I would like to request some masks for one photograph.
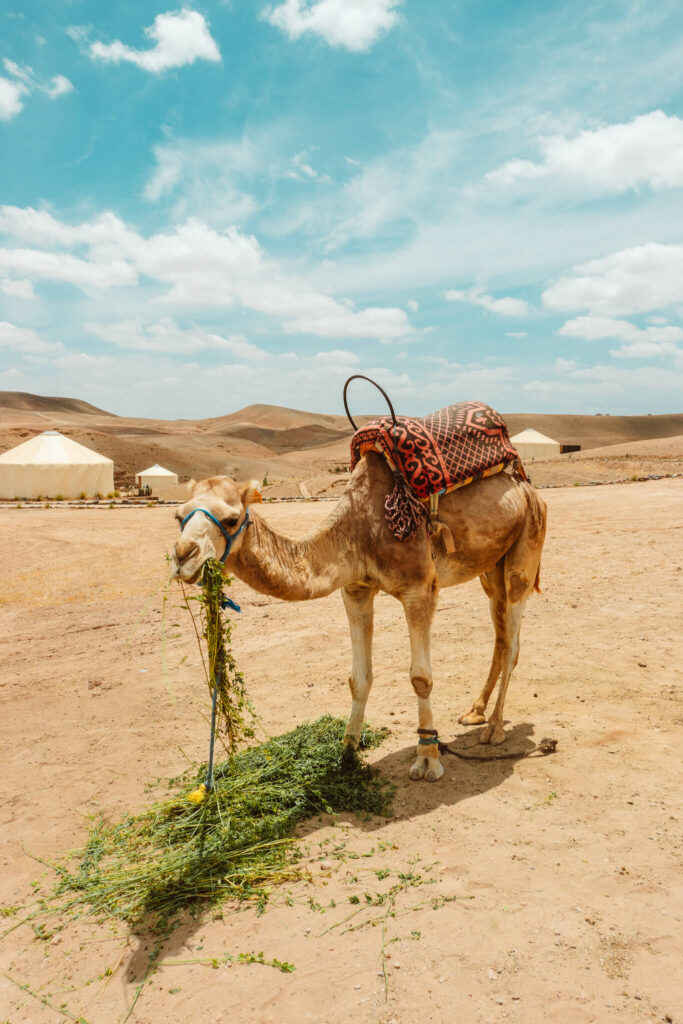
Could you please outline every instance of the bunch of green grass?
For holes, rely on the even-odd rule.
[[[244,676],[237,666],[230,645],[232,628],[230,619],[222,612],[223,588],[230,585],[231,579],[223,576],[223,566],[218,560],[210,559],[203,564],[200,580],[202,590],[196,597],[186,598],[190,612],[189,600],[199,602],[203,638],[206,644],[207,660],[205,667],[210,692],[217,687],[216,722],[217,730],[230,757],[234,754],[245,739],[254,737],[255,714],[247,694]]]
[[[344,721],[328,715],[238,754],[215,767],[214,786],[200,805],[188,801],[187,795],[204,776],[205,767],[196,776],[184,775],[180,791],[170,800],[155,804],[143,813],[112,824],[101,821],[93,831],[76,867],[58,866],[60,880],[54,895],[45,905],[44,910],[90,910],[94,915],[120,918],[134,926],[164,927],[179,910],[201,903],[218,904],[228,899],[254,900],[263,906],[272,885],[304,876],[294,839],[295,827],[306,818],[323,813],[389,814],[393,788],[360,758],[345,758],[343,745]],[[381,744],[386,732],[363,727],[361,749]]]

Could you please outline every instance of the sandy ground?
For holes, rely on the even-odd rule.
[[[163,967],[145,984],[129,1020],[138,1024],[219,1022],[405,1024],[433,1022],[654,1022],[683,1020],[680,705],[683,479],[618,486],[545,490],[550,520],[540,595],[531,600],[523,628],[521,657],[507,700],[508,740],[494,752],[523,751],[545,735],[560,741],[554,756],[477,764],[446,757],[444,778],[436,785],[408,781],[417,718],[408,677],[408,643],[399,605],[388,597],[377,598],[374,687],[367,718],[393,731],[371,760],[398,785],[394,819],[312,821],[302,832],[313,879],[277,896],[261,918],[250,908],[186,921],[163,949]],[[50,885],[44,867],[27,855],[48,858],[82,843],[98,810],[115,817],[142,808],[151,798],[145,783],[177,774],[206,755],[208,698],[189,621],[174,593],[167,605],[165,661],[162,665],[161,597],[147,598],[166,576],[164,556],[176,535],[169,508],[0,509],[2,549],[0,710],[3,738],[0,906],[17,906],[31,898],[32,883]],[[12,1024],[84,1020],[91,1024],[122,1023],[145,971],[151,940],[87,918],[43,942],[25,925],[0,940],[0,1021]],[[347,713],[349,645],[340,594],[305,605],[285,605],[256,594],[238,581],[232,594],[244,605],[235,633],[235,651],[267,730],[278,733],[324,712]],[[488,670],[492,635],[484,594],[477,582],[443,592],[434,630],[435,717],[443,737],[478,754],[477,732],[456,725]],[[382,927],[343,930],[352,896],[377,893],[410,871],[432,884],[408,887],[386,924],[387,980],[381,974]],[[282,504],[258,509],[283,532],[300,533],[328,514],[326,504]],[[292,975],[259,965],[212,966],[184,961],[258,951],[296,965]],[[432,899],[456,898],[433,910]]]

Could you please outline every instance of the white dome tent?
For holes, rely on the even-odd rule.
[[[522,461],[532,461],[536,459],[547,458],[560,454],[561,450],[560,443],[531,428],[521,432],[510,439],[512,444],[517,450]]]
[[[157,464],[135,475],[138,487],[142,488],[149,487],[151,494],[160,497],[176,497],[179,482],[178,475]]]
[[[76,498],[84,494],[89,497],[99,494],[105,496],[114,490],[113,461],[86,447],[54,430],[50,430],[37,435],[14,448],[0,455],[0,498],[11,499],[15,498],[34,499],[41,497],[54,497]]]

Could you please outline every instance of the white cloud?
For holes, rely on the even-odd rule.
[[[19,378],[24,378],[25,374],[21,371],[16,368],[11,368],[1,372],[0,375],[0,379],[7,380],[11,381],[11,380]]]
[[[356,353],[346,350],[329,350],[331,351],[319,352],[314,356],[315,361],[331,366],[357,365],[360,361],[360,357]]]
[[[402,0],[286,0],[280,5],[264,9],[263,17],[273,25],[281,29],[292,39],[298,39],[306,33],[317,35],[334,47],[343,47],[356,52],[367,51],[385,31],[389,30],[398,20],[397,10]]]
[[[529,304],[523,300],[510,297],[495,298],[485,293],[483,288],[471,288],[463,291],[451,289],[445,292],[444,296],[447,300],[467,303],[475,305],[504,316],[523,316],[529,314]]]
[[[0,279],[0,292],[11,298],[35,299],[35,294],[31,280],[25,279],[14,279],[5,277]]]
[[[303,181],[316,181],[327,184],[331,183],[331,178],[326,174],[321,174],[311,166],[311,157],[308,150],[303,150],[292,157],[291,166],[288,170],[284,172],[284,176],[294,180]]]
[[[94,42],[89,45],[89,54],[94,59],[112,63],[130,62],[145,70],[156,73],[193,63],[197,60],[219,62],[221,58],[219,49],[209,30],[207,22],[199,12],[184,8],[179,11],[158,14],[152,25],[144,29],[146,37],[155,43],[150,49],[141,50],[130,47],[117,40],[109,44]],[[72,36],[80,35],[77,30]]]
[[[49,280],[72,284],[84,290],[95,289],[103,289],[136,283],[137,278],[136,271],[130,264],[122,260],[102,261],[90,261],[79,258],[67,253],[54,253],[31,249],[0,249],[0,271],[24,275],[30,278]]]
[[[560,373],[564,373],[575,370],[578,365],[575,361],[566,359],[559,357],[555,360],[554,369]]]
[[[667,245],[652,242],[620,250],[604,258],[594,259],[573,268],[573,276],[562,277],[543,292],[542,301],[547,308],[554,310],[569,310],[588,309],[607,315],[626,315],[652,311],[683,303],[683,245]]]
[[[594,315],[577,317],[565,323],[558,331],[559,335],[595,340],[613,338],[626,343],[619,348],[609,352],[615,357],[644,358],[661,355],[678,355],[682,353],[677,344],[683,341],[683,328],[675,326],[649,326],[642,329],[627,321]]]
[[[597,340],[607,338],[613,338],[627,342],[646,341],[661,343],[673,343],[683,341],[683,328],[675,326],[649,326],[643,329],[639,328],[630,322],[597,315],[590,315],[576,318],[565,323],[558,331],[560,335],[583,338],[587,340]]]
[[[180,305],[223,307],[238,304],[256,312],[279,318],[286,333],[303,332],[328,337],[377,338],[384,341],[412,334],[412,328],[404,310],[384,307],[357,310],[349,299],[338,300],[313,288],[303,277],[288,272],[265,253],[254,236],[244,234],[234,227],[220,232],[193,218],[167,232],[144,237],[133,231],[110,212],[78,225],[65,225],[46,211],[0,206],[0,231],[52,247],[86,247],[88,257],[36,249],[0,249],[0,270],[71,283],[85,290],[135,284],[141,276],[168,287],[167,293],[151,301]]]
[[[86,322],[83,326],[86,331],[105,341],[122,348],[141,351],[188,355],[207,350],[217,350],[227,352],[239,359],[261,362],[267,358],[267,352],[250,343],[243,335],[222,336],[198,327],[182,329],[169,317],[154,323],[146,323],[138,318],[129,320],[113,323]]]
[[[611,125],[584,131],[575,137],[553,136],[539,139],[539,143],[543,156],[542,162],[536,163],[527,160],[513,159],[486,175],[485,181],[503,187],[522,182],[536,182],[542,178],[588,183],[610,192],[620,192],[646,185],[654,189],[683,187],[683,120],[657,110],[635,118],[631,122]]]
[[[56,75],[52,78],[48,93],[49,97],[53,99],[73,91],[74,89],[73,85],[68,78],[62,75]]]
[[[416,300],[410,299],[406,303],[407,308],[412,312],[417,312],[419,309],[419,304]]]
[[[64,351],[64,347],[61,343],[48,341],[42,338],[40,334],[33,329],[18,326],[8,322],[0,322],[0,347],[16,351],[20,354],[44,354],[59,353]]]
[[[518,338],[527,337],[528,332],[522,331],[506,331],[506,336],[514,338]]]
[[[54,75],[49,85],[43,84],[30,67],[19,65],[8,58],[3,58],[3,63],[5,70],[12,78],[0,77],[0,120],[9,120],[20,112],[23,108],[23,97],[27,96],[36,91],[46,93],[52,100],[73,90],[73,84],[63,75]]]
[[[7,121],[11,119],[19,113],[23,107],[22,97],[28,93],[28,89],[21,81],[13,81],[4,77],[0,76],[0,120]]]

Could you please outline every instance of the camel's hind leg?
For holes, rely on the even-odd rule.
[[[342,595],[349,622],[352,647],[352,667],[349,682],[352,699],[352,707],[345,734],[344,741],[346,745],[354,750],[358,747],[366,705],[372,682],[372,654],[373,608],[376,591],[368,587],[352,586],[342,588]]]
[[[485,711],[491,694],[500,675],[505,646],[507,601],[504,577],[504,559],[501,559],[490,572],[479,577],[482,586],[489,599],[490,613],[495,633],[494,649],[488,678],[479,696],[474,702],[470,710],[459,718],[460,723],[466,725],[482,724],[486,722]]]
[[[505,699],[511,675],[519,657],[519,637],[524,608],[531,591],[538,588],[540,562],[545,533],[545,505],[534,492],[530,495],[529,510],[522,532],[512,547],[491,572],[480,578],[489,597],[492,618],[496,636],[493,656],[489,676],[480,696],[470,711],[459,720],[464,724],[475,724],[484,721],[484,712],[499,674],[501,678],[496,704],[486,726],[480,736],[480,742],[498,744],[504,742],[503,716]]]

